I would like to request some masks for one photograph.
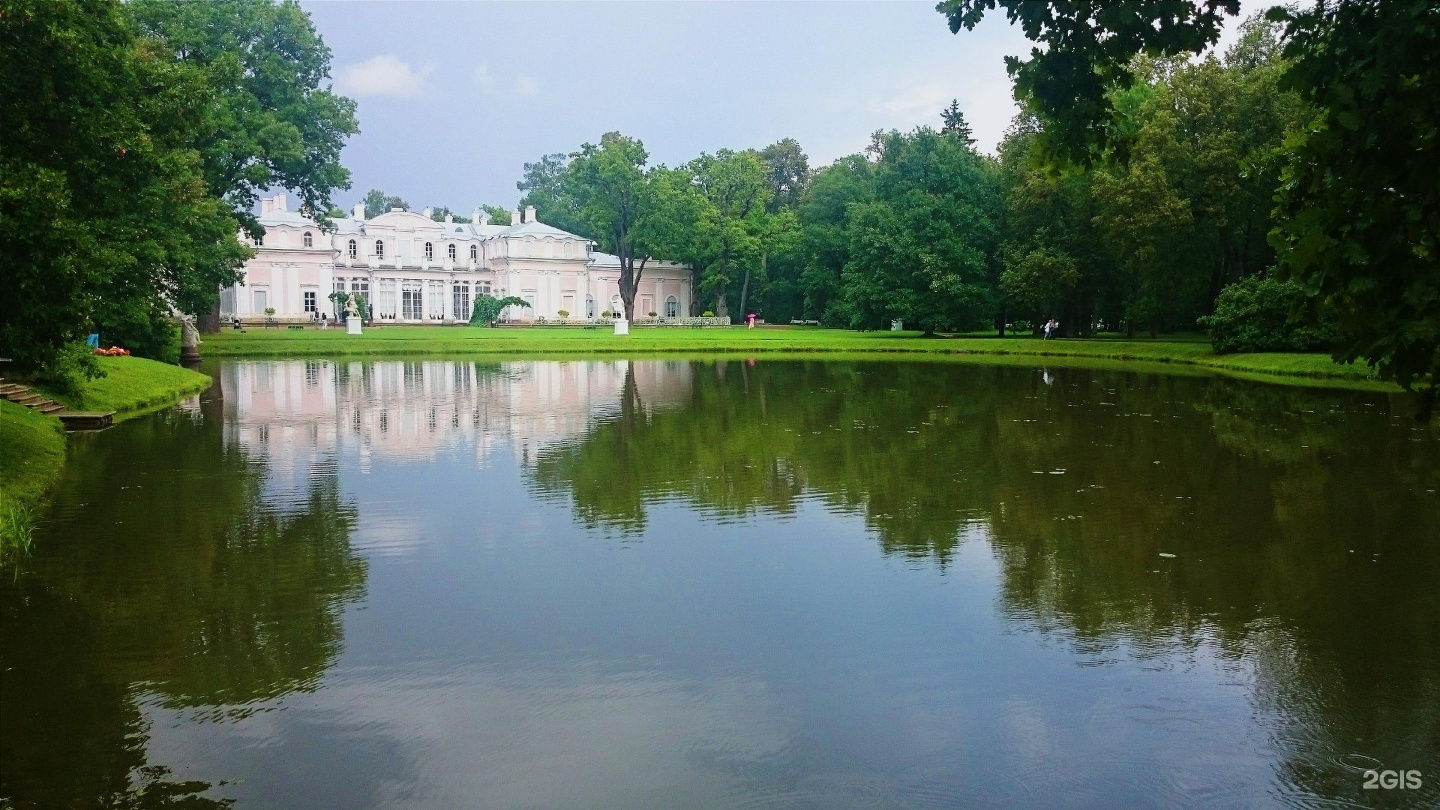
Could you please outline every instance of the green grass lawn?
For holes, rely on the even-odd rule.
[[[133,357],[96,357],[106,376],[84,382],[78,395],[70,396],[46,393],[72,410],[93,411],[113,411],[120,415],[140,411],[171,402],[183,396],[202,391],[210,385],[211,378],[203,374],[175,365]]]
[[[6,562],[12,554],[28,547],[32,515],[48,490],[58,478],[64,462],[65,440],[59,420],[0,399],[0,562]]]
[[[701,329],[633,327],[630,336],[614,336],[609,328],[556,327],[506,328],[390,326],[366,329],[362,336],[350,336],[342,329],[226,331],[204,337],[201,350],[205,356],[286,357],[313,356],[475,354],[542,355],[650,354],[779,353],[802,356],[815,353],[962,356],[969,355],[1004,355],[1183,364],[1237,374],[1372,382],[1374,378],[1368,367],[1335,364],[1324,354],[1287,354],[1215,355],[1203,337],[1191,335],[1155,340],[1128,340],[1117,337],[1045,340],[1031,337],[949,336],[926,338],[915,332],[858,332],[820,328],[776,327],[749,329],[742,327]]]

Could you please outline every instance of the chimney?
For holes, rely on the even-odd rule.
[[[490,214],[486,211],[478,209],[473,214],[472,221],[484,225],[488,225],[490,222]]]
[[[521,212],[518,210],[511,210],[511,225],[513,226],[521,224]]]
[[[536,210],[534,206],[527,206],[525,209],[524,222],[536,222]]]
[[[274,210],[275,204],[274,198],[268,197],[263,197],[261,201],[261,214],[262,216],[269,213]]]
[[[428,219],[432,219],[432,212],[434,210],[430,207],[425,207],[422,212],[422,216]]]
[[[365,218],[365,207],[363,202],[359,202],[354,205],[352,211],[352,218],[357,222],[363,222]]]
[[[453,224],[453,215],[449,213],[446,213],[444,222],[447,224]]]
[[[280,211],[287,211],[287,195],[282,192],[275,195],[274,200],[274,209]]]

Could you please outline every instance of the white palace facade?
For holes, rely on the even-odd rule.
[[[396,208],[366,220],[363,205],[356,205],[350,217],[333,219],[333,231],[322,231],[314,221],[288,209],[285,193],[263,199],[259,220],[265,234],[254,246],[257,254],[244,265],[242,282],[222,290],[220,310],[224,320],[299,322],[340,316],[329,296],[334,292],[358,293],[371,303],[373,323],[438,324],[468,323],[476,296],[519,297],[531,306],[509,308],[501,317],[510,321],[587,321],[622,309],[618,286],[619,260],[613,255],[597,252],[587,239],[539,222],[534,207],[512,212],[509,225],[492,224],[484,211],[475,210],[470,223],[432,221],[428,209],[422,214]],[[689,316],[692,302],[691,272],[684,264],[650,261],[645,264],[633,309],[637,320],[650,320],[650,313],[667,320]]]

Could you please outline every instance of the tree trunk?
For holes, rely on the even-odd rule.
[[[722,282],[717,286],[716,295],[716,304],[714,312],[717,317],[729,317],[726,285]]]
[[[747,265],[744,277],[739,303],[739,310],[742,318],[746,318],[747,308],[748,290],[750,283],[751,272]],[[762,254],[762,272],[765,267],[766,262],[768,258],[768,254]]]
[[[1003,305],[1000,309],[996,322],[998,337],[1003,338],[1006,336],[1006,309]]]
[[[220,305],[218,297],[210,310],[197,315],[197,327],[198,331],[204,334],[212,334],[220,332]]]

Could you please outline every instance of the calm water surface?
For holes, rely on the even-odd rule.
[[[67,475],[24,569],[0,580],[0,792],[13,808],[172,807],[938,808],[943,807],[1436,807],[1440,795],[1440,438],[1385,395],[1296,389],[1218,379],[1008,366],[808,362],[445,362],[226,362],[212,368],[218,384],[196,402],[73,440]],[[1365,768],[1420,769],[1422,789],[1363,790]]]

